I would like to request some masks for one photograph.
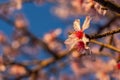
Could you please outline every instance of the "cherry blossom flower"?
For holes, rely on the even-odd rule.
[[[4,72],[6,69],[6,65],[5,67],[3,59],[0,55],[0,72]]]
[[[104,15],[107,13],[107,9],[103,7],[103,6],[96,2],[94,2],[94,7],[99,14]]]
[[[66,45],[69,50],[73,49],[74,48],[81,52],[83,52],[87,49],[89,49],[89,48],[86,43],[90,41],[89,40],[85,35],[84,31],[89,28],[90,23],[91,19],[91,17],[89,16],[87,16],[82,26],[82,29],[80,26],[80,20],[78,19],[75,20],[73,24],[73,27],[75,31],[73,33],[69,35],[67,40],[65,42]]]
[[[99,72],[96,74],[96,78],[99,80],[110,80],[110,78],[108,74],[104,72]]]
[[[58,28],[53,31],[45,34],[43,38],[46,43],[50,43],[52,41],[60,35],[62,31],[60,28]]]
[[[54,14],[63,19],[66,19],[70,17],[74,17],[79,16],[88,15],[93,16],[94,14],[95,19],[99,19],[99,17],[101,21],[101,19],[100,15],[104,16],[108,11],[107,12],[107,8],[98,3],[93,0],[67,0],[69,1],[63,0],[58,1],[60,0],[57,1],[58,5],[52,8],[52,12],[54,12]]]
[[[93,7],[99,14],[104,15],[107,13],[107,9],[98,3],[93,0],[79,0],[82,1],[81,4],[81,6],[83,9],[84,10],[87,12],[89,12],[92,8]]]
[[[19,65],[14,65],[9,69],[11,70],[9,70],[11,75],[15,75],[19,76],[24,75],[27,73],[24,67],[23,67]]]
[[[28,22],[24,15],[22,14],[18,14],[17,16],[16,14],[14,25],[15,23],[16,28],[20,29],[24,28],[28,26]]]
[[[15,2],[15,6],[17,10],[20,10],[22,7],[22,0],[13,0],[11,1]]]
[[[55,39],[61,34],[62,30],[59,28],[58,28],[53,31],[45,34],[43,38],[44,42],[47,44],[50,49],[54,51],[58,51],[62,50],[62,46],[61,43],[60,43]]]
[[[3,32],[0,31],[0,43],[4,43],[6,41],[6,37]]]

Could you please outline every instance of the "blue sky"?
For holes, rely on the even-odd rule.
[[[65,28],[64,22],[62,22],[62,20],[55,16],[56,15],[51,14],[50,10],[52,6],[52,4],[47,4],[47,3],[43,5],[37,6],[32,3],[27,3],[29,4],[25,4],[20,12],[19,10],[18,13],[23,13],[26,17],[28,19],[29,25],[29,30],[37,36],[38,36],[42,37],[43,35],[44,34],[50,31],[59,27],[61,28]],[[4,31],[5,33],[9,35],[12,31],[12,28],[8,24],[1,20],[0,19],[0,23],[1,27],[0,25],[0,30]]]

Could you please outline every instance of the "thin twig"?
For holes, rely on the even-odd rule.
[[[110,49],[120,53],[120,49],[117,48],[111,45],[107,44],[105,44],[101,42],[94,40],[90,40],[91,43],[93,43],[97,44],[101,46],[103,46]]]
[[[120,16],[115,16],[109,20],[104,26],[97,26],[100,27],[96,34],[100,34],[103,30],[110,27],[110,25],[114,23],[117,19],[120,19]]]
[[[46,59],[44,60],[39,64],[38,65],[33,71],[37,71],[48,66],[49,65],[57,61],[58,60],[59,60],[67,56],[67,54],[71,53],[71,52],[75,50],[73,49],[69,51],[67,51],[65,50],[64,52],[60,53],[58,57],[60,58],[57,58],[57,59],[53,57],[51,58]]]
[[[88,36],[90,40],[91,39],[96,39],[104,37],[115,34],[116,33],[120,33],[120,28],[119,28],[115,30],[114,30],[101,34],[97,34],[90,36]]]

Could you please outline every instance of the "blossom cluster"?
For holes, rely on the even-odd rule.
[[[58,0],[58,5],[57,6],[53,8],[54,13],[61,18],[65,19],[66,18],[70,16],[78,16],[89,15],[93,16],[94,14],[94,16],[98,14],[101,15],[106,15],[107,11],[107,8],[104,7],[98,3],[93,0],[71,0],[69,1],[63,0],[59,1]]]

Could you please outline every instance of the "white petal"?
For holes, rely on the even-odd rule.
[[[107,11],[108,10],[103,10],[103,13],[101,14],[106,15]]]
[[[72,41],[69,37],[67,40],[66,39],[64,43],[67,45],[72,43],[70,42]]]
[[[75,35],[70,35],[68,39],[66,40],[64,41],[66,42],[64,42],[69,50],[73,49],[76,44],[78,43],[79,39],[75,37],[73,36]]]
[[[62,30],[59,28],[57,28],[54,32],[55,35],[58,36],[62,33]]]
[[[72,39],[76,38],[76,35],[75,34],[72,34],[67,37],[69,38],[74,38]]]
[[[69,35],[67,40],[65,40],[65,42],[63,43],[67,44],[70,44],[74,42],[72,41],[76,38],[74,34],[70,34],[72,35]]]
[[[83,36],[82,40],[85,44],[90,41],[89,40],[89,39],[84,36]]]
[[[69,46],[69,50],[73,49],[74,47],[78,42],[78,40],[77,40],[73,41],[73,43]]]
[[[82,29],[83,31],[87,29],[87,27],[88,29],[90,24],[91,18],[90,16],[89,16],[87,16],[83,24]]]
[[[73,27],[75,31],[77,31],[81,30],[80,25],[80,21],[81,20],[77,19],[73,22]]]
[[[107,13],[107,10],[103,10],[102,8],[104,8],[104,7],[100,5],[100,10],[98,10],[99,12],[99,14],[104,15]]]
[[[99,14],[104,15],[107,13],[107,10],[103,10],[102,8],[105,8],[103,6],[97,3],[96,2],[94,7]]]

